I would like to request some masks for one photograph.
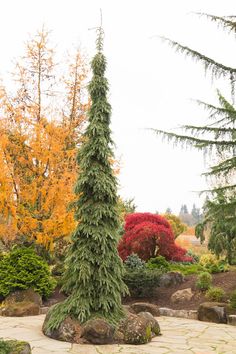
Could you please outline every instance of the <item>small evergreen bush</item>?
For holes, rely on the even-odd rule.
[[[24,247],[14,249],[9,253],[3,256],[0,262],[0,296],[4,298],[10,293],[16,290],[20,290],[27,289],[31,288],[42,296],[47,298],[51,293],[55,285],[55,280],[51,277],[49,267],[45,261],[41,257],[37,255],[33,249]]]
[[[124,281],[128,287],[131,295],[135,297],[144,297],[152,295],[154,292],[155,288],[159,286],[159,280],[162,273],[161,271],[157,270],[153,270],[142,268],[144,269],[129,270],[131,269],[126,268],[126,272],[124,276]]]
[[[210,273],[207,272],[203,272],[199,274],[196,284],[196,287],[201,290],[208,290],[210,287],[212,283],[212,277]]]
[[[170,265],[168,261],[162,256],[157,256],[159,257],[152,258],[151,257],[147,263],[147,268],[152,269],[159,269],[166,272],[170,270]]]
[[[188,256],[192,258],[193,262],[194,263],[198,263],[200,259],[200,257],[191,250],[188,250],[186,254],[186,256]]]
[[[231,295],[230,298],[230,307],[234,309],[236,309],[236,290],[234,290]]]
[[[201,272],[205,271],[205,268],[198,263],[191,264],[181,263],[177,263],[172,262],[170,265],[171,271],[176,271],[180,272],[184,275],[199,274],[199,272]]]
[[[143,269],[145,266],[145,261],[141,260],[137,254],[132,253],[132,254],[128,256],[124,263],[127,268],[135,270],[139,269]]]
[[[207,291],[205,296],[206,296],[207,299],[211,301],[215,301],[218,302],[222,301],[225,295],[225,292],[222,288],[218,287],[210,287]]]

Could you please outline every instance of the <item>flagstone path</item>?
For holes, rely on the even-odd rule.
[[[17,318],[7,317],[0,317],[0,337],[7,339],[16,339],[28,341],[31,346],[33,354],[104,354],[214,354],[236,354],[236,327],[227,325],[215,324],[192,320],[169,317],[157,317],[158,321],[161,327],[162,336],[156,337],[149,343],[145,345],[134,346],[128,345],[99,345],[101,346],[72,344],[53,340],[46,337],[42,334],[41,329],[44,318],[44,314],[39,316],[34,316]]]

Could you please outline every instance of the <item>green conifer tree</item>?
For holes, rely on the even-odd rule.
[[[190,48],[168,39],[164,38],[168,43],[178,51],[200,62],[204,65],[205,71],[210,71],[213,79],[223,77],[229,80],[231,87],[232,102],[230,102],[217,90],[219,105],[217,106],[200,101],[196,101],[209,111],[209,122],[204,126],[199,126],[187,125],[183,126],[184,134],[178,134],[154,129],[155,133],[184,146],[190,146],[202,151],[209,156],[213,156],[218,162],[210,167],[209,171],[204,174],[209,177],[211,177],[215,187],[208,191],[212,195],[207,204],[207,211],[205,217],[205,221],[197,227],[196,235],[204,239],[204,229],[209,221],[212,226],[209,247],[218,254],[220,249],[222,253],[227,253],[233,246],[236,251],[236,228],[232,225],[236,225],[236,184],[235,180],[236,168],[236,109],[234,103],[235,89],[234,85],[236,78],[236,68],[230,67],[216,61]],[[230,32],[236,33],[236,16],[222,17],[205,14],[201,14]],[[224,237],[223,234],[230,235],[230,237]],[[227,257],[231,262],[231,254]]]
[[[46,325],[47,329],[56,329],[62,321],[68,315],[82,323],[92,318],[104,318],[115,325],[124,315],[121,303],[121,295],[128,291],[122,279],[123,275],[123,266],[117,250],[119,223],[119,217],[117,203],[117,182],[110,162],[113,156],[110,125],[111,107],[107,100],[108,82],[104,75],[106,67],[106,60],[102,51],[103,47],[103,32],[100,27],[97,40],[97,53],[94,57],[91,64],[93,76],[88,87],[92,102],[89,112],[89,122],[84,137],[84,143],[78,152],[77,159],[80,169],[78,178],[75,188],[75,192],[78,197],[75,206],[76,210],[75,215],[78,225],[72,236],[72,243],[66,263],[67,268],[63,280],[63,289],[70,295],[64,302],[55,306]]]

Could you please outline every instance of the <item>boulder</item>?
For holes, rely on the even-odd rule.
[[[202,321],[218,323],[227,323],[227,314],[226,312],[227,304],[223,303],[211,302],[205,302],[200,305],[198,309],[198,320]]]
[[[176,303],[183,302],[187,302],[191,300],[194,294],[193,293],[190,287],[185,289],[179,290],[173,293],[171,297],[171,302]]]
[[[29,289],[25,290],[18,290],[12,293],[5,298],[4,303],[5,304],[9,304],[21,302],[29,302],[34,303],[40,306],[42,306],[42,297],[32,289]]]
[[[160,327],[158,322],[153,316],[150,312],[140,312],[137,316],[145,319],[150,322],[151,327],[152,337],[153,337],[161,335],[161,332]]]
[[[11,349],[10,348],[10,353],[15,354],[31,354],[31,348],[28,342],[15,340],[7,340],[3,342],[6,342]],[[5,354],[5,351],[4,352]]]
[[[228,318],[228,324],[235,326],[236,326],[236,315],[229,315]]]
[[[92,319],[88,321],[82,326],[82,330],[81,337],[83,337],[87,341],[92,344],[108,344],[113,342],[113,337],[115,332],[115,328],[113,326],[103,319]]]
[[[139,344],[144,344],[150,341],[155,336],[160,335],[160,327],[157,321],[150,312],[142,312],[137,315],[127,312],[125,318],[121,320],[117,328],[114,327],[104,319],[98,318],[89,320],[82,325],[81,325],[76,321],[69,317],[62,321],[58,329],[54,330],[48,330],[47,325],[49,320],[51,311],[49,311],[45,319],[43,326],[43,333],[49,337],[58,340],[81,344],[81,343],[92,344],[110,344],[114,343]]]
[[[140,344],[144,344],[151,341],[152,337],[156,335],[160,335],[160,328],[158,323],[155,319],[151,314],[146,312],[142,312],[137,315],[129,313],[125,319],[121,321],[118,329],[119,333],[123,333],[123,343],[128,344],[132,344],[136,345]]]
[[[169,272],[162,275],[161,275],[159,283],[160,288],[161,287],[170,287],[178,285],[183,283],[184,281],[184,276],[179,272]]]
[[[188,318],[191,319],[197,320],[198,318],[198,311],[196,310],[189,310],[189,314]]]
[[[175,310],[168,308],[160,308],[160,314],[161,316],[174,317],[182,318],[195,319],[195,320],[199,318],[198,317],[197,311],[193,310],[183,310],[185,309],[179,310]]]
[[[131,310],[132,310],[137,314],[141,312],[148,312],[152,314],[154,316],[160,316],[160,312],[158,306],[150,303],[140,302],[136,303],[135,303],[131,305],[130,306]]]
[[[74,343],[81,343],[81,336],[82,328],[79,322],[75,320],[68,316],[62,321],[58,329],[52,330],[47,329],[46,326],[48,321],[50,317],[50,311],[49,311],[46,316],[45,320],[44,321],[42,330],[45,335],[53,339],[69,342]]]
[[[132,306],[127,305],[123,305],[124,312],[127,314],[128,313],[135,313],[135,311],[130,307]]]
[[[3,316],[16,317],[28,316],[39,315],[40,313],[40,307],[39,305],[35,303],[29,302],[23,301],[25,302],[15,302],[3,304],[0,310],[0,314]]]

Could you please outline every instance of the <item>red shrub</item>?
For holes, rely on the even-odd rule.
[[[134,213],[126,216],[125,223],[125,232],[117,247],[121,258],[124,260],[132,253],[136,253],[141,259],[146,260],[159,255],[164,256],[167,260],[178,261],[192,261],[192,258],[185,256],[186,250],[175,244],[174,236],[169,222],[163,217],[155,214],[147,213]]]

